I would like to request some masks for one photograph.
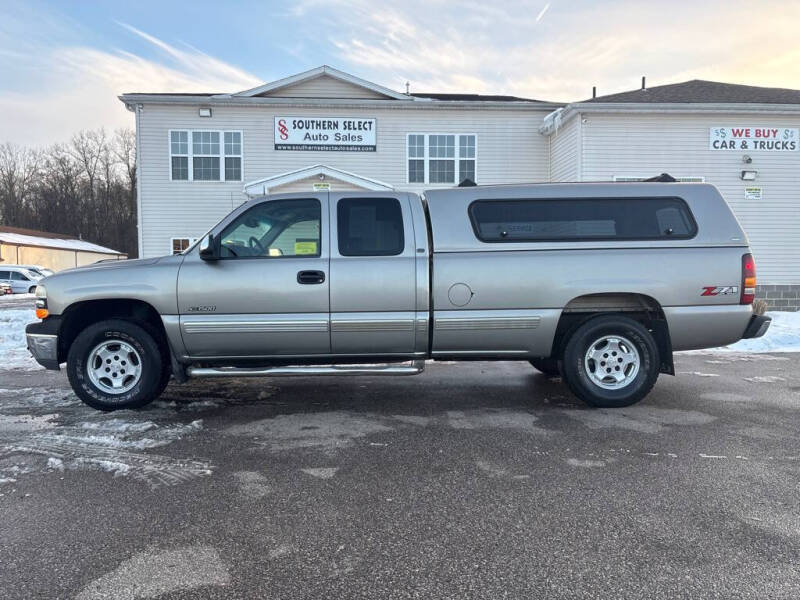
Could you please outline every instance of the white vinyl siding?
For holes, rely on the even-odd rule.
[[[561,125],[550,137],[550,177],[553,182],[573,182],[580,181],[578,157],[579,147],[579,123],[582,116],[578,115]]]
[[[374,91],[326,75],[322,75],[313,79],[261,94],[268,97],[305,98],[335,98],[386,99],[387,97]]]
[[[170,130],[168,134],[169,142],[169,178],[173,181],[200,181],[209,182],[242,180],[242,131],[196,130]]]
[[[411,133],[407,137],[407,183],[418,183],[455,185],[468,178],[474,182],[476,180],[477,138],[476,134],[460,134],[456,133],[434,134]]]
[[[582,124],[582,175],[584,181],[612,181],[615,176],[653,176],[666,172],[676,177],[685,176],[702,177],[720,190],[746,232],[756,260],[759,284],[800,284],[800,221],[797,217],[798,203],[798,174],[800,170],[800,152],[729,151],[709,149],[709,129],[715,126],[756,123],[760,126],[800,127],[800,117],[791,115],[713,113],[709,114],[601,114],[585,113],[586,123]],[[762,187],[763,200],[755,201],[745,200],[745,187]],[[740,174],[743,169],[757,170],[759,175],[755,181],[741,181]],[[745,153],[753,159],[750,165],[741,161]]]
[[[323,164],[390,184],[399,190],[421,192],[433,185],[407,182],[407,136],[410,132],[474,132],[481,147],[475,177],[482,184],[544,182],[548,180],[547,138],[538,134],[538,127],[549,110],[518,107],[487,109],[478,108],[398,109],[396,101],[387,101],[386,106],[296,107],[260,105],[256,106],[214,106],[212,119],[198,117],[197,105],[146,104],[139,116],[141,227],[143,257],[162,256],[177,232],[198,237],[248,198],[243,192],[243,183],[319,164]],[[242,180],[196,183],[171,181],[168,135],[169,130],[205,130],[242,131]],[[275,151],[272,129],[275,115],[298,114],[310,117],[361,116],[377,120],[377,152]],[[311,180],[269,191],[311,191]],[[332,182],[332,190],[338,190],[349,184]]]
[[[653,175],[615,175],[611,178],[613,182],[642,182],[655,176]],[[686,183],[701,183],[705,182],[705,178],[701,176],[681,176],[671,173],[669,174],[679,182]]]

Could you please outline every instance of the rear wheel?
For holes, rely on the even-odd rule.
[[[29,294],[34,294],[36,289],[36,286],[31,286],[28,291]]]
[[[163,359],[163,353],[150,333],[135,323],[114,319],[100,322],[89,326],[77,336],[69,350],[67,362],[67,372],[71,386],[80,399],[93,408],[105,411],[139,408],[153,401],[164,389],[167,369]]]
[[[568,341],[565,349],[563,365],[565,379],[572,392],[588,404],[598,407],[620,407],[632,405],[648,394],[657,379],[659,372],[659,359],[657,345],[649,331],[637,321],[624,316],[610,315],[593,318],[577,328]]]
[[[559,367],[559,361],[554,358],[539,358],[537,359],[533,359],[529,361],[532,366],[549,377],[557,377],[561,375],[561,371]]]

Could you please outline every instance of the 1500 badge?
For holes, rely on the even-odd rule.
[[[701,296],[708,296],[729,295],[738,294],[739,291],[738,286],[704,286],[701,292]]]

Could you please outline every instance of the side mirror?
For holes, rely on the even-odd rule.
[[[202,260],[207,261],[215,261],[219,259],[219,254],[217,250],[217,239],[213,234],[209,234],[204,237],[199,246],[199,255]]]

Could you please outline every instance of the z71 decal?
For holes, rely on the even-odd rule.
[[[701,296],[707,296],[730,295],[738,294],[738,286],[704,286],[701,292]]]

